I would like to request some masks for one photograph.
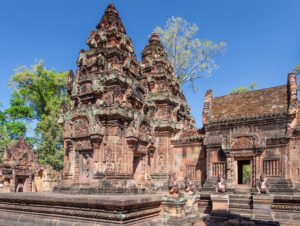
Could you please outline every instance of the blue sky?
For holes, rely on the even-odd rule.
[[[205,92],[209,89],[213,89],[214,96],[227,95],[231,89],[246,86],[255,81],[259,88],[264,88],[286,84],[287,73],[291,71],[295,65],[300,63],[300,20],[299,16],[300,0],[184,0],[120,0],[116,1],[96,0],[51,0],[46,1],[34,0],[9,0],[0,2],[0,100],[3,104],[3,109],[8,107],[11,90],[7,86],[8,82],[16,67],[23,65],[29,66],[34,64],[35,60],[43,59],[47,69],[54,68],[58,71],[76,70],[76,63],[80,49],[87,49],[86,42],[91,30],[95,29],[109,3],[114,3],[127,30],[127,34],[132,40],[138,58],[147,43],[150,35],[156,26],[164,26],[168,18],[172,16],[178,16],[198,25],[199,29],[197,37],[201,39],[208,39],[214,42],[227,42],[228,47],[225,55],[215,58],[219,68],[209,79],[201,79],[196,83],[199,89],[198,93],[193,93],[188,85],[183,86],[183,90],[196,122],[197,127],[201,127],[201,117]]]

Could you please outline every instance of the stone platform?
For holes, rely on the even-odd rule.
[[[52,193],[7,193],[5,194],[0,194],[0,225],[37,225],[41,226],[46,225],[120,225],[161,225],[160,210],[162,199],[161,195],[76,195]]]
[[[187,195],[177,198],[171,198],[164,194],[108,195],[77,195],[54,193],[4,193],[0,195],[0,226],[17,225],[21,226],[28,225],[37,225],[41,226],[48,225],[70,225],[74,226],[81,225],[85,226],[90,225],[151,225],[155,226],[166,225],[259,225],[299,225],[300,221],[299,215],[300,211],[300,196],[284,196],[240,194],[205,194]]]

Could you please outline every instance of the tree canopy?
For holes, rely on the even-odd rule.
[[[231,90],[230,93],[230,94],[243,93],[250,91],[252,91],[258,89],[256,82],[251,83],[248,87],[240,87],[236,89]]]
[[[179,17],[170,17],[167,22],[164,29],[160,27],[156,27],[155,30],[159,35],[166,49],[168,56],[174,67],[175,74],[180,80],[182,84],[187,82],[191,82],[192,87],[195,88],[194,81],[199,78],[205,78],[210,77],[213,71],[217,69],[218,66],[215,63],[214,58],[218,55],[225,52],[226,44],[225,42],[221,42],[218,44],[216,44],[211,41],[206,39],[202,40],[196,38],[196,34],[198,30],[198,26],[195,24],[191,24],[185,20]]]
[[[295,72],[296,76],[299,75],[300,75],[300,64],[298,64],[294,69],[293,71]]]
[[[27,127],[26,123],[36,119],[37,122],[34,131],[34,135],[31,139],[37,152],[39,155],[39,162],[52,165],[56,169],[61,169],[63,165],[63,152],[62,129],[58,122],[61,101],[68,98],[65,89],[67,82],[67,72],[54,72],[54,70],[46,70],[44,63],[41,61],[29,68],[25,67],[18,68],[16,72],[11,78],[9,86],[14,89],[10,102],[11,104],[10,108],[0,113],[0,118],[4,117],[6,127],[3,129],[2,133],[14,140],[26,135]]]

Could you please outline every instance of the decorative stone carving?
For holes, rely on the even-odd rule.
[[[254,148],[253,141],[251,138],[252,137],[237,137],[239,138],[234,138],[232,141],[231,149],[252,149]]]
[[[38,157],[30,147],[24,138],[20,138],[10,149],[6,150],[4,156],[3,161],[0,165],[0,193],[19,192],[45,192],[52,191],[54,187],[57,183],[60,178],[60,174],[54,170],[53,170],[51,166],[40,164],[38,162]]]
[[[89,124],[88,120],[84,117],[78,117],[73,120],[73,126],[74,124],[73,129],[74,129],[73,133],[75,137],[80,137],[89,136]]]
[[[175,173],[171,173],[169,176],[168,186],[169,188],[169,194],[173,197],[178,198],[179,196],[179,187],[176,181],[176,175]]]
[[[216,192],[220,192],[224,193],[226,190],[226,185],[225,180],[222,176],[218,176],[218,177],[214,185],[215,190]]]

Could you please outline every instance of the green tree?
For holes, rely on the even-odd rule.
[[[33,119],[33,110],[31,107],[27,106],[26,101],[22,98],[23,96],[22,91],[20,93],[16,92],[13,92],[10,99],[10,107],[4,111],[5,116],[6,120],[4,124],[6,127],[9,135],[12,139],[16,140],[20,138],[21,137],[25,137],[26,139],[26,133],[28,130],[28,125],[27,123]]]
[[[25,137],[29,142],[29,144],[32,144],[30,137],[26,137],[26,132],[28,131],[27,127],[26,122],[32,118],[32,109],[26,105],[25,101],[21,99],[18,93],[13,92],[10,99],[10,107],[4,111],[0,111],[0,157],[2,159],[3,151],[11,146],[15,141],[21,137]]]
[[[300,75],[300,64],[298,64],[294,69],[293,71],[295,72],[296,76]]]
[[[62,100],[68,98],[65,91],[65,87],[67,83],[67,72],[63,72],[55,73],[54,70],[47,71],[44,64],[41,60],[40,62],[30,68],[25,67],[18,68],[16,73],[11,78],[10,86],[14,88],[16,93],[23,94],[19,96],[33,109],[32,114],[34,119],[38,120],[35,130],[35,144],[39,157],[39,162],[52,165],[56,169],[61,169],[63,162],[63,145],[61,136],[62,132],[61,127],[57,124],[60,107]]]
[[[257,89],[257,85],[256,82],[251,83],[248,87],[240,87],[236,89],[231,90],[230,93],[230,94],[243,93],[250,91],[256,90]]]
[[[155,30],[159,35],[166,49],[168,56],[174,67],[175,74],[180,80],[182,84],[186,82],[190,82],[195,91],[195,80],[199,78],[205,78],[210,77],[212,72],[217,69],[218,66],[215,64],[214,59],[218,54],[224,53],[226,46],[226,42],[220,42],[218,45],[209,40],[201,40],[195,37],[199,27],[195,24],[191,25],[190,23],[183,19],[179,17],[172,17],[168,19],[168,20],[164,29],[160,27],[156,27]]]
[[[56,96],[47,102],[46,110],[50,113],[47,115],[43,114],[40,121],[37,125],[36,129],[36,133],[38,137],[38,144],[37,149],[38,147],[39,158],[40,162],[44,164],[48,164],[52,166],[57,170],[61,170],[63,166],[63,148],[62,129],[58,122],[58,118],[60,113],[61,97]]]
[[[0,110],[0,126],[3,126],[5,122],[6,118],[5,113]],[[0,101],[0,107],[2,107],[2,103]]]
[[[6,126],[7,125],[4,125],[0,127],[0,162],[2,162],[2,159],[4,151],[5,150],[11,147],[11,146],[15,141],[16,140],[12,139]]]

